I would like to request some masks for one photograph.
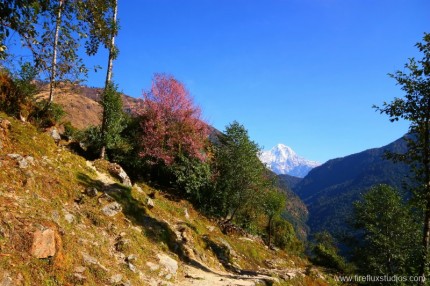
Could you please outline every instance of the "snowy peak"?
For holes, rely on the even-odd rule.
[[[260,155],[260,160],[271,170],[277,174],[286,174],[298,177],[302,177],[306,176],[309,171],[315,167],[321,165],[320,163],[315,161],[311,161],[299,156],[289,147],[283,144],[278,144],[270,150],[266,151],[262,151]]]

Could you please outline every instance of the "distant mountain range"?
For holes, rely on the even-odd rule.
[[[260,154],[260,160],[272,171],[277,174],[286,174],[297,177],[302,178],[306,176],[310,170],[320,165],[320,163],[315,161],[311,161],[297,155],[291,148],[287,146],[282,144],[278,144],[270,150],[264,151]]]
[[[383,147],[371,149],[341,158],[333,159],[310,171],[306,177],[295,185],[292,186],[293,191],[302,199],[308,208],[309,212],[308,226],[310,227],[311,233],[327,230],[333,234],[341,234],[347,232],[347,222],[351,214],[352,206],[353,202],[360,199],[362,194],[368,191],[370,187],[376,184],[388,184],[394,187],[401,188],[403,183],[409,174],[409,168],[405,164],[395,163],[384,158],[385,151],[389,151],[399,153],[405,153],[407,149],[406,141],[402,137],[394,142]]]

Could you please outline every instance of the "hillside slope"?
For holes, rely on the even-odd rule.
[[[315,285],[333,285],[333,281],[303,259],[279,250],[269,250],[259,238],[239,233],[226,236],[222,233],[215,222],[208,219],[194,209],[190,203],[153,188],[141,182],[129,187],[121,184],[110,173],[113,165],[105,161],[87,162],[82,158],[70,152],[62,141],[58,147],[49,135],[39,132],[31,125],[17,121],[0,113],[0,281],[1,285]]]
[[[402,153],[406,152],[406,144],[405,139],[401,138],[384,147],[371,149],[341,158],[333,159],[314,169],[300,182],[296,185],[293,189],[307,205],[309,212],[309,216],[308,225],[313,233],[325,230],[328,230],[334,234],[345,232],[345,225],[352,209],[352,203],[360,198],[361,194],[365,192],[372,186],[376,184],[387,184],[400,188],[408,173],[408,168],[403,164],[396,164],[391,161],[384,159],[383,154],[387,151]]]

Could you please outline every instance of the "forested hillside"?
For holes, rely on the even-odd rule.
[[[392,143],[380,148],[375,148],[341,158],[333,159],[314,169],[301,181],[293,189],[295,192],[304,202],[308,208],[309,212],[309,216],[308,225],[313,233],[328,230],[334,235],[347,233],[347,222],[351,219],[352,203],[356,201],[373,186],[379,184],[387,184],[399,188],[405,183],[409,174],[409,168],[403,164],[397,164],[385,158],[384,155],[387,151],[399,153],[405,153],[407,149],[405,139],[401,138]]]

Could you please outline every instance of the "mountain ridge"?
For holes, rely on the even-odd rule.
[[[302,178],[306,176],[309,171],[317,166],[321,165],[319,162],[315,161],[308,160],[300,156],[290,147],[286,145],[279,143],[270,150],[262,151],[259,157],[260,159],[266,166],[268,168],[278,175],[283,174],[287,174],[296,177]]]
[[[404,153],[407,149],[405,138],[403,137],[395,141],[382,147],[369,149],[364,151],[339,158],[332,159],[310,171],[308,175],[295,186],[293,187],[293,191],[304,201],[309,211],[309,217],[308,224],[312,233],[327,230],[333,234],[339,234],[347,232],[347,218],[350,216],[353,202],[361,198],[360,196],[376,184],[388,184],[397,188],[401,188],[404,180],[409,173],[409,169],[405,164],[395,163],[384,158],[385,151],[400,153]]]

